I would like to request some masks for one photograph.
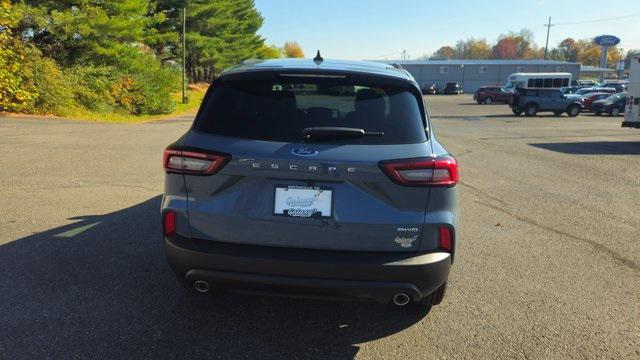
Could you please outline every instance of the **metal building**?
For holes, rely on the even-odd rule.
[[[398,64],[410,72],[421,86],[434,83],[442,88],[446,82],[458,82],[462,84],[464,92],[473,92],[481,85],[504,85],[509,75],[518,72],[568,72],[572,74],[572,79],[578,79],[580,71],[580,63],[567,62],[550,60],[460,60],[452,59],[450,60],[396,60],[382,61],[391,64]]]

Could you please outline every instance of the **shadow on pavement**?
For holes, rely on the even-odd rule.
[[[567,154],[592,155],[640,155],[640,142],[607,141],[599,141],[595,142],[545,143],[538,143],[530,144],[531,146],[547,150],[559,152]]]
[[[78,222],[31,235],[0,246],[0,350],[5,358],[200,358],[207,357],[240,358],[353,358],[359,350],[357,344],[385,337],[408,328],[422,319],[428,311],[417,309],[398,309],[370,303],[307,300],[228,294],[213,296],[198,296],[177,287],[173,273],[164,260],[159,219],[160,195],[139,204],[109,214],[76,218]]]

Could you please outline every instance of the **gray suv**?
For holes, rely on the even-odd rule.
[[[527,116],[534,116],[539,112],[552,112],[556,115],[560,115],[565,112],[572,117],[579,115],[583,107],[582,100],[570,97],[563,94],[561,90],[551,89],[526,89],[518,88],[510,99],[509,104],[514,114],[519,115],[523,113]]]
[[[180,284],[202,293],[217,290],[318,297],[336,297],[373,300],[382,303],[430,305],[441,303],[456,247],[456,230],[458,167],[455,158],[436,140],[419,87],[410,74],[401,68],[377,63],[334,61],[325,61],[318,56],[313,60],[272,60],[240,65],[224,71],[211,85],[191,128],[164,151],[165,186],[162,207],[166,256]]]

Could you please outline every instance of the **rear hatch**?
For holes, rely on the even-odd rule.
[[[192,237],[232,243],[320,249],[371,251],[414,251],[419,247],[429,194],[429,186],[417,186],[425,171],[396,159],[408,159],[413,164],[427,161],[432,151],[425,130],[425,114],[419,90],[405,80],[346,74],[327,74],[261,73],[249,77],[220,78],[215,81],[186,140],[186,148],[197,152],[213,154],[223,166],[211,175],[184,174],[188,195],[188,214]]]

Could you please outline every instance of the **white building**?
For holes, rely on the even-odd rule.
[[[451,59],[449,60],[390,60],[381,62],[392,64],[398,64],[411,73],[420,85],[435,83],[442,88],[448,82],[455,82],[462,83],[465,92],[473,92],[481,85],[504,85],[509,75],[518,72],[568,72],[572,74],[572,79],[578,79],[580,72],[580,63],[567,62],[550,60],[463,60]]]

